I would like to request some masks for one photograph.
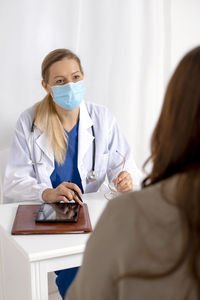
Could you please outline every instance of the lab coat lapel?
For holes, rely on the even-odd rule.
[[[94,137],[93,137],[91,129],[89,130],[93,124],[93,122],[88,112],[85,104],[84,101],[83,101],[80,106],[80,114],[79,125],[78,144],[78,161],[79,167],[82,163],[83,165],[83,159],[90,146],[93,141]]]
[[[54,156],[53,151],[48,145],[48,139],[45,133],[39,134],[38,133],[39,131],[36,129],[37,130],[38,137],[36,137],[36,143],[40,149],[44,154],[44,158],[46,156],[49,158],[51,166],[54,166]]]

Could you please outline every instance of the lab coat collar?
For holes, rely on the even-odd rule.
[[[79,126],[81,125],[82,130],[84,127],[85,129],[90,128],[93,124],[93,122],[90,116],[85,103],[83,100],[80,105],[80,109],[79,122]]]

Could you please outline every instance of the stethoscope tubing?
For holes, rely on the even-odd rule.
[[[96,153],[96,149],[95,136],[94,127],[92,124],[91,128],[93,136],[93,149],[92,164],[92,172],[95,172],[95,161]]]

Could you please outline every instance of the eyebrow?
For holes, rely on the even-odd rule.
[[[80,72],[82,72],[78,70],[78,71],[73,72],[72,74],[74,74]]]
[[[79,71],[76,71],[70,74],[72,74],[73,75],[77,73],[81,73],[81,71],[77,70]],[[66,77],[61,75],[57,75],[53,77],[55,78],[54,79],[58,77]]]

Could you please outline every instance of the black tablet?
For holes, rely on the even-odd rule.
[[[37,214],[35,221],[36,222],[77,222],[78,220],[80,205],[77,203],[62,203],[56,202],[58,203],[43,203],[40,207]]]

